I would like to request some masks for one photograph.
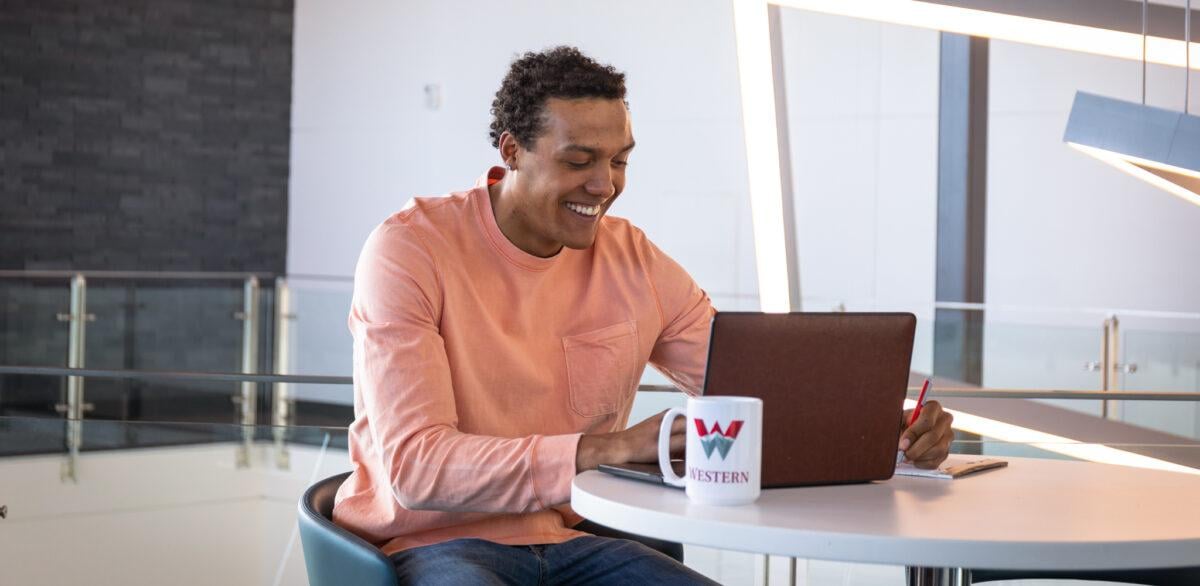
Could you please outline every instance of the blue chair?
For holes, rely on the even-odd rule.
[[[346,472],[321,480],[306,490],[299,502],[299,525],[303,551],[310,586],[339,586],[343,584],[353,584],[357,586],[398,586],[398,578],[392,561],[373,545],[332,522],[334,498],[338,489],[350,473]],[[585,521],[575,529],[603,537],[622,538],[637,541],[678,561],[683,562],[683,547],[677,543],[638,536]]]
[[[338,489],[350,473],[346,472],[321,480],[306,490],[299,502],[299,528],[310,586],[339,586],[345,584],[353,584],[357,586],[398,586],[398,578],[392,561],[375,546],[332,522],[334,498]]]

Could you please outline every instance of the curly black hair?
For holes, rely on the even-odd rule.
[[[492,120],[489,133],[493,147],[498,148],[501,134],[508,130],[524,148],[531,148],[543,130],[543,112],[547,98],[585,98],[626,99],[625,74],[608,65],[603,65],[586,56],[577,47],[559,46],[539,52],[528,52],[513,62],[496,95],[491,108]]]

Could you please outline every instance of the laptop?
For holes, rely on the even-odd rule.
[[[889,479],[894,473],[903,405],[907,387],[917,317],[910,313],[761,313],[721,312],[713,319],[703,394],[749,396],[763,399],[763,435],[762,488],[771,488],[864,482]],[[639,480],[663,483],[657,464],[600,465],[602,471]],[[673,462],[678,473],[683,461]]]

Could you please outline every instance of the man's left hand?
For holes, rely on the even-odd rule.
[[[912,410],[905,410],[902,416],[899,449],[905,452],[905,458],[919,468],[931,469],[936,467],[948,457],[950,445],[954,438],[952,427],[953,416],[949,413],[945,412],[937,401],[927,401],[918,418],[910,427],[906,427],[912,415]]]

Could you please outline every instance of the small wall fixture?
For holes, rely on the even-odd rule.
[[[1063,139],[1068,145],[1196,205],[1200,205],[1200,117],[1175,111],[1077,91]]]

